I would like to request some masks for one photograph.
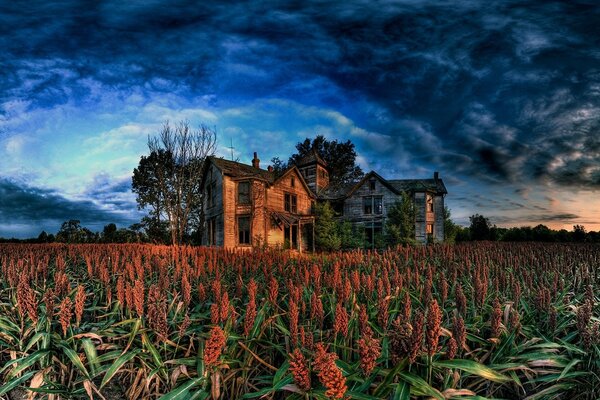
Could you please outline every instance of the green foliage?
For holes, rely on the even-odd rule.
[[[337,223],[335,219],[335,213],[331,206],[327,201],[316,205],[315,236],[315,242],[317,249],[325,251],[332,251],[340,249],[342,243],[342,239],[339,233]]]
[[[337,228],[341,241],[341,248],[346,250],[350,249],[354,249],[363,248],[365,245],[364,234],[358,232],[349,221],[339,221],[337,224]]]
[[[453,222],[451,218],[451,212],[447,205],[444,209],[444,242],[449,244],[455,243],[457,234],[458,234],[460,227]]]
[[[416,209],[413,201],[407,193],[402,193],[400,198],[388,211],[386,226],[386,230],[387,242],[391,247],[399,244],[415,244],[415,225]]]

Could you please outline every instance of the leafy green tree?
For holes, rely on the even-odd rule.
[[[315,236],[315,244],[318,250],[331,251],[339,250],[342,244],[342,240],[339,234],[334,211],[329,203],[327,202],[316,205]]]
[[[288,164],[296,164],[303,158],[309,154],[314,148],[319,156],[326,162],[329,173],[329,184],[334,186],[357,181],[361,179],[364,174],[362,170],[356,163],[356,159],[357,155],[354,144],[349,140],[345,142],[338,142],[337,140],[329,141],[323,135],[319,135],[312,139],[306,138],[303,142],[299,142],[296,146],[297,152],[289,158]]]
[[[386,223],[386,235],[388,244],[392,246],[400,244],[412,244],[416,243],[415,238],[415,225],[416,211],[414,203],[411,198],[407,193],[403,192],[400,199],[396,201],[388,211],[388,217]]]

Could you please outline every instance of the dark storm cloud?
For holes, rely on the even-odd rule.
[[[74,98],[84,102],[95,95],[90,80],[111,88],[141,87],[157,92],[176,92],[190,97],[212,95],[216,105],[267,97],[283,98],[336,110],[351,117],[359,126],[389,138],[390,146],[382,151],[370,138],[355,138],[360,150],[390,158],[410,158],[418,167],[450,171],[457,176],[468,176],[489,184],[534,182],[600,189],[600,9],[594,1],[530,2],[496,1],[294,2],[267,1],[236,3],[176,1],[121,2],[86,2],[65,0],[60,2],[4,2],[0,9],[0,45],[3,49],[0,103],[16,98],[28,99],[33,107],[45,107]]]
[[[102,209],[98,205],[90,201],[75,201],[67,199],[53,191],[29,186],[23,184],[10,179],[0,177],[0,232],[2,232],[5,224],[21,224],[26,226],[23,235],[37,235],[43,228],[51,232],[55,232],[59,229],[62,222],[72,219],[79,219],[83,225],[95,230],[101,229],[104,224],[112,222],[126,226],[134,222],[136,218]]]

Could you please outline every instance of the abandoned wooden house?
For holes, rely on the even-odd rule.
[[[262,169],[256,153],[250,165],[209,156],[206,164],[202,183],[205,199],[204,209],[206,225],[204,244],[230,247],[247,247],[259,245],[280,246],[301,251],[314,249],[314,206],[317,201],[329,201],[341,220],[349,221],[355,230],[364,236],[366,245],[372,246],[383,232],[388,211],[406,192],[413,200],[416,208],[415,229],[415,239],[423,244],[429,240],[440,241],[444,239],[444,197],[448,192],[436,171],[432,179],[418,179],[386,180],[374,171],[369,172],[358,182],[336,187],[330,186],[327,163],[314,151],[279,175],[275,174],[272,168]]]

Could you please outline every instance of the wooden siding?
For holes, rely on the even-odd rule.
[[[387,215],[388,210],[392,207],[399,198],[396,194],[389,189],[379,180],[375,178],[375,186],[374,190],[370,190],[370,180],[364,181],[362,185],[354,190],[351,196],[344,201],[343,214],[340,218],[355,223],[370,223],[374,221],[380,221],[383,223]],[[363,207],[363,198],[366,196],[382,196],[382,214],[374,214],[374,209],[372,214],[365,214]]]
[[[302,183],[300,175],[294,169],[280,179],[272,186],[267,189],[266,194],[266,205],[269,210],[285,213],[285,194],[289,193],[297,196],[297,215],[310,216],[312,209],[311,202],[313,199],[308,191]],[[267,239],[267,244],[273,246],[284,246],[284,226],[275,224],[267,214],[268,221],[265,221],[268,228]],[[303,250],[307,250],[309,244],[303,234],[304,230],[299,228],[299,240],[303,245]],[[295,182],[294,187],[291,186],[291,178],[293,177]]]
[[[415,224],[415,238],[418,242],[422,243],[426,243],[427,239],[427,235],[426,231],[427,227],[426,210],[426,192],[415,192],[414,195],[415,208],[416,213]]]
[[[204,193],[206,194],[208,190],[207,187],[212,184],[214,185],[215,194],[214,192],[215,204],[209,207],[208,201],[204,201],[204,212],[206,221],[215,218],[216,224],[216,230],[215,235],[216,241],[215,245],[220,246],[224,246],[224,229],[222,193],[223,185],[221,172],[212,164],[206,172],[207,175],[205,180]],[[205,233],[203,236],[203,244],[208,245],[208,233],[205,228]]]
[[[434,211],[435,215],[434,220],[434,239],[437,241],[443,241],[445,233],[444,230],[444,197],[441,195],[435,195],[434,198]]]

